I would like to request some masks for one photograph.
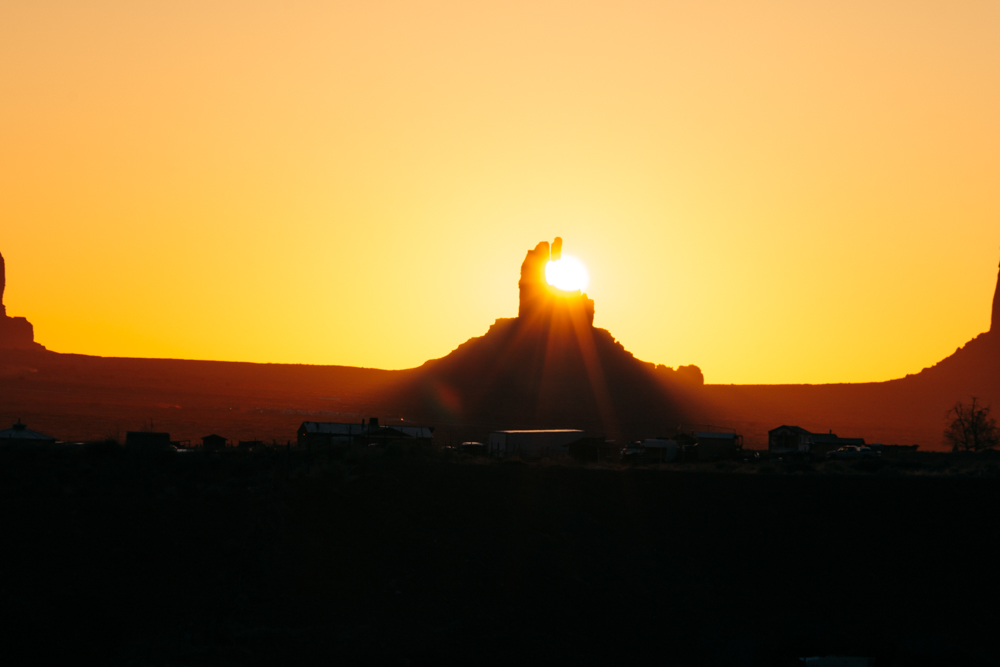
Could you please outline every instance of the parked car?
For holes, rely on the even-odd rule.
[[[827,453],[826,456],[827,459],[853,459],[876,458],[880,456],[880,452],[875,451],[868,447],[864,446],[848,445]]]
[[[460,452],[474,456],[484,456],[486,453],[486,445],[479,442],[463,442],[460,446]]]
[[[636,441],[629,444],[621,450],[619,458],[622,463],[636,463],[641,461],[644,452],[644,448],[641,441]]]

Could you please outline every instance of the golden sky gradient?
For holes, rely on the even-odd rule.
[[[710,383],[880,381],[918,371],[988,328],[1000,243],[1000,2],[377,2],[12,2],[0,3],[0,248],[8,262],[7,312],[31,319],[39,342],[58,352],[405,368],[445,354],[498,318],[516,315],[518,270],[526,250],[557,235],[588,266],[596,320],[641,359],[672,365],[697,363]]]

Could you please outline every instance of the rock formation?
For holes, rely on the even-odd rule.
[[[0,252],[0,317],[6,317],[6,309],[3,303],[3,297],[5,290],[5,262]]]
[[[992,315],[990,332],[1000,336],[1000,273],[998,273],[998,278],[992,305]]]
[[[452,437],[480,437],[489,430],[517,428],[582,428],[592,435],[628,439],[673,433],[680,422],[688,422],[699,410],[699,391],[704,379],[696,366],[675,370],[636,359],[606,330],[593,327],[594,302],[580,291],[563,291],[550,286],[545,279],[545,263],[561,258],[562,241],[558,237],[551,243],[541,242],[526,254],[520,270],[518,317],[498,319],[483,336],[470,339],[448,355],[406,372],[406,378],[388,398],[406,418],[446,426]]]
[[[1000,405],[1000,313],[1000,275],[993,296],[991,327],[989,331],[980,334],[960,347],[952,354],[933,365],[903,379],[890,381],[912,385],[927,383],[934,386],[936,391],[950,391],[949,401],[943,404],[947,410],[956,400],[962,400],[974,395],[988,403],[992,401],[995,406]]]
[[[0,348],[13,349],[23,349],[44,350],[45,348],[34,341],[33,325],[25,317],[8,317],[6,313],[6,307],[3,303],[3,296],[5,289],[5,263],[1,253],[0,256]]]
[[[524,320],[530,319],[549,318],[561,311],[569,313],[579,312],[583,314],[588,325],[592,326],[594,317],[594,302],[579,291],[569,292],[558,289],[548,284],[545,278],[545,266],[550,261],[558,261],[561,257],[562,241],[561,237],[556,237],[551,246],[545,241],[539,243],[533,250],[529,250],[522,264],[519,284],[519,304],[518,317]]]
[[[550,251],[548,242],[542,241],[533,250],[529,250],[522,264],[519,284],[519,304],[518,317],[525,317],[539,309],[545,300],[547,293],[544,275],[544,267],[550,259]]]

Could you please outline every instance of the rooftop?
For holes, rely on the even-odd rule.
[[[10,428],[0,432],[0,440],[27,440],[39,442],[55,442],[56,438],[29,429],[19,421]]]

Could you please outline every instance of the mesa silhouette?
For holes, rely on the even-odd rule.
[[[394,371],[341,367],[147,359],[104,358],[13,349],[0,353],[0,393],[14,415],[65,439],[95,439],[151,421],[183,440],[223,430],[229,438],[289,440],[302,420],[355,421],[373,415],[438,426],[445,438],[481,438],[490,430],[500,428],[582,428],[592,435],[619,439],[673,432],[679,423],[695,413],[703,377],[697,365],[672,368],[638,360],[605,330],[593,327],[594,302],[579,292],[564,292],[547,285],[543,274],[547,261],[560,255],[561,239],[553,243],[541,242],[525,256],[519,279],[520,304],[517,318],[498,319],[485,335],[462,344],[449,355],[413,369]]]
[[[882,442],[888,444],[919,444],[921,449],[936,450],[947,449],[942,437],[946,412],[958,401],[967,401],[974,395],[985,405],[1000,409],[1000,275],[998,275],[992,306],[991,329],[975,337],[947,358],[915,374],[885,382],[813,385],[706,385],[703,395],[705,409],[747,433],[746,442],[751,446],[766,447],[766,431],[782,423],[795,423],[818,433],[830,429],[840,434],[864,437],[869,442]]]
[[[6,307],[3,302],[3,298],[6,286],[6,269],[4,257],[0,253],[0,349],[14,349],[41,350],[45,348],[34,341],[34,333],[33,326],[25,317],[9,317],[6,312]]]
[[[593,327],[595,304],[585,293],[561,291],[545,282],[546,263],[560,259],[562,240],[557,237],[551,246],[543,241],[527,253],[520,271],[518,317],[497,319],[484,336],[470,339],[444,358],[428,361],[405,379],[391,397],[393,405],[430,423],[445,424],[471,435],[504,428],[582,428],[593,434],[622,440],[675,432],[678,425],[700,413],[698,393],[704,379],[698,366],[682,366],[677,369],[638,360],[606,330]]]
[[[483,336],[468,340],[448,355],[412,369],[395,371],[346,367],[152,359],[107,358],[48,352],[18,323],[21,333],[0,339],[0,403],[9,422],[21,417],[35,428],[66,440],[92,440],[152,422],[179,439],[193,439],[215,431],[233,439],[291,440],[301,421],[358,421],[369,416],[437,426],[436,440],[482,439],[488,431],[503,428],[582,428],[593,434],[621,440],[668,434],[682,422],[737,428],[748,447],[765,447],[768,429],[794,423],[817,433],[831,429],[840,434],[888,444],[920,444],[922,449],[943,449],[944,413],[957,401],[977,395],[984,404],[1000,405],[1000,294],[994,297],[992,327],[947,358],[917,374],[888,382],[821,385],[705,385],[698,366],[665,367],[636,359],[608,331],[593,326],[595,303],[584,294],[560,292],[544,283],[544,265],[562,249],[559,240],[529,250],[520,270],[518,317],[498,319]]]

